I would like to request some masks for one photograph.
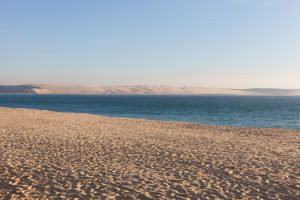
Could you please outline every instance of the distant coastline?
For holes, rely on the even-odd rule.
[[[185,87],[163,86],[134,85],[130,86],[102,86],[98,87],[80,86],[63,86],[40,84],[26,84],[24,85],[0,85],[0,94],[95,94],[128,95],[217,95],[224,96],[222,95],[257,96],[300,96],[300,89],[289,89],[267,88],[234,89],[221,88],[205,87]]]

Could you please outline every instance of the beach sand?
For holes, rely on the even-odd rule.
[[[86,114],[64,113],[25,109],[0,108],[0,198],[5,199],[142,199],[282,199],[300,199],[300,131],[291,131],[280,129],[240,128],[234,127],[199,125],[187,123],[164,122],[156,121],[95,116]]]

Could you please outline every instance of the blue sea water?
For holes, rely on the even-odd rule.
[[[300,130],[300,97],[255,97],[233,96],[150,96],[116,95],[41,95],[25,94],[19,95],[13,94],[0,94],[0,107],[25,108],[43,109],[64,112],[71,112],[86,113],[118,117],[126,117],[172,121],[181,121],[205,124],[222,125],[229,125],[247,127],[269,127],[284,128],[296,130]]]

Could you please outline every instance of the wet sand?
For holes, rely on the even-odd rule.
[[[37,110],[0,108],[0,199],[107,199],[261,199],[300,199],[300,131],[291,131],[280,129],[268,129],[199,125],[192,124],[95,116],[86,114],[64,113]]]

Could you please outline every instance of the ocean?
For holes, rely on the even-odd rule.
[[[67,112],[85,113],[117,117],[125,117],[157,120],[170,121],[180,121],[204,124],[217,125],[225,125],[245,127],[261,127],[284,128],[295,130],[300,130],[300,97],[269,97],[223,96],[146,96],[124,95],[47,95],[25,94],[0,94],[0,107],[23,108],[43,109],[52,111]]]

